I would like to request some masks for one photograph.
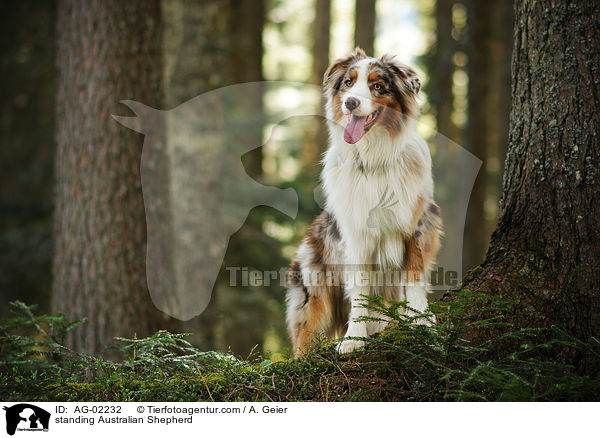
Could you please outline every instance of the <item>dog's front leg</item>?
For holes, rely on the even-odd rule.
[[[351,352],[364,347],[365,341],[361,339],[348,339],[351,338],[368,338],[367,322],[360,319],[369,316],[369,310],[363,305],[367,304],[364,297],[369,296],[370,291],[371,273],[369,269],[369,265],[365,263],[366,257],[362,255],[359,248],[346,251],[352,256],[346,257],[347,261],[345,273],[345,295],[349,300],[351,305],[348,322],[348,328],[344,338],[337,344],[337,351],[342,354]]]
[[[364,298],[369,292],[369,288],[354,287],[347,294],[350,300],[351,306],[348,323],[348,328],[344,338],[337,344],[337,351],[342,354],[351,352],[364,347],[365,341],[361,339],[351,339],[354,338],[364,338],[368,337],[367,322],[360,319],[369,316],[368,309],[364,308],[365,303]]]

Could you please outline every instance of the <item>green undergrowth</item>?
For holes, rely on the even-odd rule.
[[[371,299],[364,304],[393,322],[382,333],[366,341],[367,345],[363,351],[343,356],[336,354],[334,342],[317,342],[305,356],[274,362],[258,357],[241,359],[226,353],[200,351],[188,342],[185,335],[160,331],[145,339],[116,338],[113,347],[122,357],[122,361],[112,361],[71,351],[64,345],[67,334],[85,321],[69,322],[62,316],[35,315],[34,307],[18,302],[10,303],[15,316],[0,322],[0,378],[1,398],[6,401],[300,401],[528,401],[598,400],[600,395],[600,376],[581,373],[571,364],[557,361],[553,353],[568,349],[590,364],[600,361],[600,342],[594,338],[583,340],[574,339],[558,327],[517,329],[504,319],[512,304],[481,294],[461,292],[452,301],[432,303],[431,308],[438,320],[434,327],[415,324],[415,317],[398,316],[406,305],[402,302],[386,308],[379,299]],[[481,340],[475,334],[487,333]]]

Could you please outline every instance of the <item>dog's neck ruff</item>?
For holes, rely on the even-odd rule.
[[[350,156],[357,171],[366,176],[379,175],[387,174],[394,168],[401,164],[405,147],[415,129],[413,123],[406,123],[403,129],[402,133],[393,138],[382,129],[372,133],[364,138],[355,145],[351,145],[344,142],[338,145],[338,147],[345,148],[350,148]]]
[[[356,170],[366,176],[369,176],[389,173],[389,170],[397,164],[397,159],[393,162],[383,162],[376,164],[370,164],[363,162],[357,150],[353,148],[353,156],[354,166]]]

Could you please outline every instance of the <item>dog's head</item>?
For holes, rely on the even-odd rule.
[[[380,58],[368,58],[362,49],[356,48],[352,54],[337,60],[328,68],[324,76],[323,84],[328,104],[328,117],[344,127],[344,140],[352,145],[357,142],[373,128],[377,125],[383,127],[392,138],[400,134],[407,120],[416,116],[418,109],[416,98],[421,86],[421,82],[416,73],[411,67],[398,62],[392,57],[386,55]]]

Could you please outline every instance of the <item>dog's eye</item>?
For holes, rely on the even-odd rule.
[[[352,84],[352,80],[350,79],[348,79],[344,82],[346,86],[351,86]]]
[[[374,83],[374,88],[376,91],[380,91],[382,90],[382,86],[378,83],[376,83],[375,85]]]

